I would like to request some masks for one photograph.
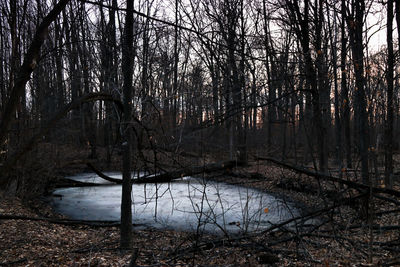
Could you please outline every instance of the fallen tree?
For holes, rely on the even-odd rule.
[[[375,187],[364,184],[335,177],[326,174],[313,171],[303,168],[303,167],[291,165],[280,161],[273,158],[265,157],[257,157],[258,160],[262,160],[269,161],[276,164],[296,172],[302,174],[317,178],[318,179],[330,181],[339,183],[355,189],[362,190],[371,190],[371,193],[381,193],[391,195],[396,197],[400,197],[400,191],[394,190],[392,189]]]
[[[212,163],[201,166],[191,166],[187,167],[174,171],[157,174],[149,175],[134,179],[132,179],[132,183],[138,184],[145,183],[164,183],[187,176],[197,175],[203,173],[209,173],[229,169],[239,166],[243,166],[243,162],[233,161],[223,161],[225,162]],[[95,167],[90,163],[87,163],[87,166],[100,177],[110,182],[121,184],[123,179],[118,179],[110,177],[106,175]]]
[[[53,218],[39,217],[32,217],[15,215],[5,214],[0,214],[0,221],[3,220],[13,220],[34,221],[44,221],[55,224],[66,225],[84,225],[94,227],[111,227],[118,226],[120,225],[120,221],[109,221],[87,220],[82,220],[60,219]],[[140,226],[138,225],[133,225],[136,226]]]
[[[60,178],[55,182],[51,184],[52,186],[56,188],[71,187],[86,187],[97,186],[101,186],[105,184],[102,184],[89,182],[85,182],[77,181],[72,179],[64,178]]]

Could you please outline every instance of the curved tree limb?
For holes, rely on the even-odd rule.
[[[24,147],[9,158],[9,160],[5,162],[3,166],[0,166],[0,173],[4,174],[8,172],[13,165],[26,153],[32,149],[39,138],[46,134],[58,121],[68,114],[68,112],[72,110],[77,108],[84,103],[96,101],[98,100],[111,101],[115,102],[121,110],[122,106],[120,100],[113,98],[110,94],[104,93],[90,93],[83,96],[76,100],[72,101],[59,111],[46,123],[45,127],[42,127],[39,132],[32,137],[24,146]],[[0,177],[0,188],[4,186],[10,180],[5,175],[2,177]]]
[[[136,184],[147,183],[166,183],[176,179],[182,178],[182,177],[195,175],[203,173],[208,173],[232,168],[243,165],[243,162],[231,161],[220,162],[207,164],[203,166],[199,166],[187,167],[177,170],[160,174],[144,176],[136,179],[132,179],[131,182]],[[99,170],[90,163],[87,163],[87,166],[100,177],[106,180],[114,183],[121,184],[123,180],[110,177],[106,175]]]
[[[39,60],[40,54],[40,49],[46,38],[48,33],[48,28],[50,25],[57,17],[65,7],[69,0],[60,0],[43,20],[37,29],[33,39],[25,55],[23,63],[16,77],[15,83],[11,91],[10,96],[1,117],[0,126],[0,146],[4,143],[10,125],[14,118],[14,115],[17,109],[18,102],[24,94],[26,85]]]

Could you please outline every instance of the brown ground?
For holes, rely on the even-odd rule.
[[[207,235],[197,236],[191,233],[155,230],[141,230],[134,233],[134,248],[138,250],[136,265],[142,266],[359,266],[395,265],[400,262],[400,237],[398,228],[370,231],[361,214],[359,202],[351,203],[319,217],[327,222],[317,230],[299,233],[282,229],[276,231],[240,239],[234,236],[230,239]],[[11,220],[0,220],[0,266],[126,266],[130,261],[132,252],[119,250],[119,231],[117,227],[68,226],[42,221]],[[234,169],[230,174],[224,173],[211,175],[213,179],[245,185],[289,197],[289,200],[300,204],[307,212],[332,205],[336,194],[340,189],[329,183],[321,182],[320,187],[314,178],[299,175],[266,162],[253,162],[251,167]],[[13,197],[2,196],[0,200],[0,214],[22,215],[32,217],[43,217],[62,218],[39,200],[28,201]],[[399,211],[377,217],[370,223],[376,226],[399,226]],[[374,199],[374,213],[384,210],[395,210],[396,204]],[[356,195],[355,191],[348,191],[343,195],[347,197]],[[248,173],[259,173],[252,176]],[[395,189],[400,189],[396,184]]]

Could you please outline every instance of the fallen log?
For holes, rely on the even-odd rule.
[[[335,182],[346,185],[349,187],[356,189],[369,190],[373,193],[381,193],[391,195],[396,197],[400,197],[400,191],[393,190],[393,189],[374,187],[368,185],[347,180],[342,179],[325,174],[317,172],[311,171],[302,167],[296,166],[291,165],[280,161],[273,158],[265,157],[257,157],[258,160],[263,160],[272,162],[276,164],[292,170],[298,173],[304,174],[310,176],[320,179]]]
[[[3,220],[13,220],[34,221],[44,221],[55,224],[66,225],[82,225],[94,227],[114,227],[120,226],[120,221],[109,221],[87,220],[82,220],[60,219],[53,218],[39,217],[32,217],[16,215],[6,214],[0,214],[0,221]],[[143,226],[140,224],[133,224],[133,226]]]
[[[243,162],[233,161],[223,161],[225,162],[214,163],[208,164],[201,166],[188,167],[174,171],[164,173],[160,174],[150,175],[134,179],[132,179],[132,183],[136,184],[147,183],[164,183],[187,176],[197,175],[203,173],[209,173],[232,168],[243,165]],[[123,179],[118,179],[110,177],[106,175],[100,171],[90,163],[86,165],[100,177],[106,180],[114,183],[121,184]]]

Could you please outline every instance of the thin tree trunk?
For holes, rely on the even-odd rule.
[[[348,18],[348,25],[350,34],[350,38],[353,57],[353,61],[355,76],[355,117],[358,141],[358,148],[361,159],[361,168],[362,180],[365,185],[370,183],[369,175],[368,156],[369,137],[368,130],[368,120],[366,110],[366,99],[364,83],[365,81],[364,77],[363,38],[362,39],[363,32],[365,5],[364,0],[356,0],[353,7],[355,11],[355,16],[354,21],[352,18]]]
[[[17,0],[10,0],[10,18],[9,22],[11,42],[11,53],[10,64],[9,83],[9,87],[8,91],[12,89],[14,85],[16,72],[18,67],[17,56],[18,51],[17,34]],[[8,94],[10,93],[9,91]]]
[[[269,37],[268,22],[266,4],[266,0],[263,0],[263,6],[264,28],[264,47],[266,55],[265,60],[265,64],[267,77],[268,91],[268,99],[271,103],[267,109],[268,115],[267,113],[268,118],[267,125],[267,147],[270,149],[274,142],[273,137],[272,129],[272,125],[276,120],[276,110],[274,102],[276,98],[276,92],[275,87],[271,81],[271,69],[269,59],[273,57],[271,57],[271,50],[269,46]],[[273,64],[271,59],[271,65]]]
[[[397,29],[399,44],[400,42],[400,1],[396,1],[395,10],[396,15]]]
[[[321,125],[317,125],[317,130],[320,136],[319,141],[319,166],[321,171],[326,172],[328,167],[328,157],[329,153],[328,138],[330,115],[330,87],[327,80],[327,67],[325,61],[324,49],[322,47],[323,22],[324,18],[323,13],[323,0],[315,0],[315,11],[316,37],[317,41],[316,43],[317,57],[316,61],[317,69],[318,91],[319,103],[314,103],[320,107],[318,107],[320,115],[317,115],[318,120],[316,121]]]
[[[337,47],[336,49],[337,36],[336,12],[334,9],[333,14],[333,29],[333,33],[331,26],[329,29],[330,41],[332,52],[333,71],[334,79],[334,101],[335,119],[335,123],[336,149],[335,147],[336,155],[336,163],[341,170],[342,167],[342,160],[343,162],[342,155],[343,155],[342,150],[342,125],[341,120],[340,103],[338,87],[338,77],[337,72],[338,68],[337,63]],[[330,25],[330,13],[328,9],[327,19],[328,17],[328,25]]]
[[[57,93],[56,94],[56,107],[59,108],[63,106],[64,104],[65,99],[64,94],[63,73],[63,65],[62,60],[63,54],[61,49],[59,50],[58,50],[55,56],[56,72]],[[62,46],[61,31],[62,30],[59,23],[55,23],[55,43],[57,47],[61,47]]]
[[[347,81],[346,59],[347,57],[347,41],[345,29],[346,19],[346,1],[342,0],[341,7],[342,18],[341,25],[341,94],[342,108],[344,129],[344,133],[346,157],[346,165],[348,168],[352,168],[351,147],[351,142],[350,119],[350,111]]]
[[[245,40],[245,30],[244,13],[243,0],[240,0],[240,12],[241,28],[240,45],[240,49],[241,57],[239,65],[239,78],[240,88],[238,88],[238,93],[240,89],[240,93],[238,96],[239,104],[239,108],[237,122],[239,131],[238,136],[238,149],[239,155],[238,160],[242,162],[247,162],[248,157],[247,152],[247,124],[246,105],[245,101],[246,97],[245,88],[245,45],[246,45]],[[243,112],[245,116],[244,124],[243,121]]]
[[[387,17],[387,38],[388,56],[387,60],[388,64],[387,75],[387,110],[386,127],[385,150],[385,183],[386,187],[390,188],[392,187],[393,161],[393,132],[394,112],[393,99],[394,63],[393,40],[393,0],[388,0]]]
[[[88,23],[85,19],[86,12],[85,11],[85,6],[83,2],[81,2],[80,9],[80,29],[82,36],[83,41],[82,46],[78,46],[78,50],[80,55],[80,62],[81,60],[83,78],[84,94],[90,94],[90,79],[89,66],[90,54],[87,45],[87,36],[88,31],[85,27]],[[83,117],[82,117],[85,140],[88,142],[91,149],[90,158],[97,158],[96,147],[96,124],[92,121],[93,107],[92,103],[86,103],[83,107]]]
[[[121,248],[126,249],[130,249],[132,245],[132,207],[131,192],[132,188],[131,179],[132,129],[131,121],[132,111],[132,95],[133,87],[132,83],[133,67],[133,36],[134,32],[133,17],[133,0],[128,0],[123,43],[123,48],[122,52],[123,58],[122,66],[124,83],[123,87],[124,101],[124,108],[123,125],[120,126],[123,128],[123,176],[122,189],[121,212],[120,244]]]
[[[0,17],[0,110],[3,110],[3,108],[5,104],[6,96],[5,73],[4,69],[5,65],[5,48],[4,50],[5,42],[5,34],[3,25],[3,21]]]
[[[176,124],[177,116],[177,101],[176,97],[178,94],[178,66],[179,62],[178,45],[178,33],[179,35],[178,26],[178,6],[179,0],[175,0],[175,19],[174,40],[174,58],[173,89],[173,104],[172,109],[173,109],[171,122],[172,135],[176,138],[178,134],[176,131],[177,122]]]

